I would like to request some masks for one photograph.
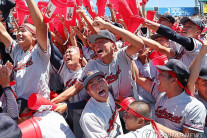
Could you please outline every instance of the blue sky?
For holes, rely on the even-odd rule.
[[[195,0],[149,0],[149,1],[146,6],[147,7],[155,7],[153,6],[158,7],[194,7],[195,5]],[[95,7],[96,0],[93,0],[94,5]],[[40,0],[35,0],[35,2],[37,2]],[[140,1],[142,0],[138,0]]]

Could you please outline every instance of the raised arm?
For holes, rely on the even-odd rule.
[[[145,44],[151,48],[158,51],[159,52],[166,55],[168,57],[173,57],[177,54],[176,53],[172,48],[168,48],[163,46],[159,43],[151,39],[150,39],[143,37],[139,37],[143,40],[144,44]]]
[[[161,25],[152,21],[145,19],[145,21],[144,25],[148,27],[150,29],[158,33],[158,34],[162,34],[161,35],[166,37],[167,38],[176,42],[182,45],[186,50],[191,51],[194,49],[194,43],[192,39],[193,38],[187,37],[185,37],[177,33],[170,28],[163,25]]]
[[[81,83],[77,81],[75,84],[64,91],[59,95],[55,98],[51,100],[52,102],[57,103],[64,101],[69,99],[76,94],[83,88],[83,84],[81,84]]]
[[[129,56],[135,55],[139,50],[140,49],[144,47],[144,43],[143,43],[142,39],[130,32],[126,30],[115,26],[105,21],[99,17],[96,17],[93,23],[94,26],[99,28],[102,29],[106,29],[112,32],[113,33],[117,34],[126,41],[131,44],[127,49],[126,52]]]
[[[36,28],[36,32],[37,40],[40,45],[40,48],[44,51],[48,50],[47,49],[47,25],[44,23],[42,14],[41,13],[39,9],[35,3],[34,0],[26,0],[26,2],[28,6],[31,17]]]
[[[9,49],[10,43],[12,42],[12,38],[11,37],[6,30],[6,29],[2,23],[0,21],[0,41],[3,42],[6,48]]]
[[[196,57],[192,63],[190,67],[190,72],[191,72],[188,80],[187,87],[189,91],[193,94],[195,93],[195,88],[194,86],[197,79],[199,75],[200,70],[203,58],[207,52],[207,40],[205,40],[203,45],[199,53]]]
[[[153,81],[148,79],[143,76],[142,76],[137,67],[134,61],[132,62],[133,66],[132,64],[133,79],[137,81],[135,82],[146,90],[146,91],[151,92],[151,88],[153,84]]]
[[[93,26],[92,27],[93,20],[89,17],[85,11],[84,9],[83,11],[83,8],[79,6],[78,8],[77,6],[77,11],[81,18],[82,17],[84,19],[87,24],[88,29],[91,31],[93,32],[91,33],[97,33],[97,29]]]

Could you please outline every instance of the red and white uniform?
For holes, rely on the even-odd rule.
[[[202,43],[196,39],[194,38],[192,38],[192,39],[194,43],[194,49],[191,51],[186,50],[183,46],[173,41],[170,41],[169,48],[173,48],[177,53],[176,57],[174,57],[181,61],[188,67],[190,66],[193,61],[200,51],[201,47],[202,47]],[[207,62],[207,61],[204,57],[203,64],[203,66],[205,61],[206,62]],[[205,64],[206,66],[207,64],[207,63],[206,63]]]
[[[133,87],[132,82],[133,82],[131,70],[132,61],[133,59],[126,54],[126,48],[128,47],[125,47],[116,52],[114,58],[111,62],[110,64],[104,64],[101,59],[94,60],[90,60],[86,66],[85,67],[82,74],[80,82],[84,79],[83,78],[89,71],[94,70],[99,70],[104,72],[106,81],[107,81],[109,85],[109,89],[113,92],[113,95],[115,99],[119,99],[118,98],[120,94],[123,97],[133,96]]]
[[[207,101],[206,101],[203,99],[196,93],[195,96],[199,101],[203,103],[206,109],[207,112]],[[206,115],[205,124],[203,137],[207,137],[207,117]]]
[[[117,114],[115,108],[115,103],[113,98],[111,94],[109,92],[109,100],[106,102],[100,102],[96,101],[93,97],[90,98],[85,107],[82,113],[80,121],[80,124],[86,138],[103,138],[107,137],[110,138],[114,138],[119,135],[123,134],[123,132],[119,116],[118,112]],[[113,122],[114,128],[109,131],[108,132],[109,128],[112,128],[112,125],[109,124],[110,120],[113,121],[114,121],[113,114],[116,114],[117,116],[114,123]]]
[[[158,86],[160,85],[155,83],[152,87],[152,89],[151,94],[155,97],[156,101],[155,108],[155,121],[171,129],[182,132],[183,127],[187,128],[188,129],[203,133],[204,131],[205,120],[206,114],[206,110],[203,104],[195,98],[191,96],[190,96],[184,91],[180,94],[174,97],[170,98],[168,98],[165,92],[161,93],[158,90]]]
[[[63,81],[64,85],[64,88],[65,90],[72,86],[76,83],[78,79],[80,79],[82,73],[84,68],[78,69],[80,70],[74,71],[70,70],[65,63],[66,62],[62,62],[62,64],[58,72],[58,73]],[[86,90],[84,87],[80,92],[75,95],[68,100],[71,103],[78,102],[86,98],[87,94],[88,95]]]
[[[30,49],[25,52],[23,51],[22,47],[18,45],[16,41],[13,40],[10,45],[9,49],[9,53],[14,62],[14,66],[13,70],[14,72],[14,78],[16,83],[16,87],[17,97],[19,98],[23,98],[28,99],[29,96],[33,93],[38,93],[44,97],[49,99],[50,91],[48,86],[49,80],[49,64],[50,60],[51,50],[49,43],[48,42],[47,51],[42,51],[38,43],[32,48],[34,49]]]
[[[40,118],[35,120],[39,123],[37,124],[39,124],[42,135],[43,138],[75,138],[74,134],[73,133],[70,128],[70,127],[66,122],[64,118],[58,113],[53,111],[45,110],[47,111],[40,112],[36,112],[34,115],[34,117],[36,117]]]

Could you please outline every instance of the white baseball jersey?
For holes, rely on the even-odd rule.
[[[173,41],[170,41],[169,48],[173,48],[177,53],[176,57],[174,58],[178,58],[181,61],[188,67],[189,67],[198,53],[199,53],[202,46],[202,43],[196,39],[194,38],[192,38],[192,39],[194,43],[194,49],[191,51],[186,50],[183,46]],[[207,62],[207,59],[205,59],[203,60],[203,64],[204,66],[204,62]],[[206,55],[205,58],[207,58]],[[207,65],[207,63],[206,63],[205,64]]]
[[[109,100],[106,102],[100,102],[96,101],[93,97],[90,98],[85,107],[82,113],[80,121],[80,124],[86,138],[98,138],[96,137],[102,138],[107,137],[114,138],[119,135],[123,134],[123,132],[120,120],[118,113],[115,115],[117,115],[116,119],[114,123],[114,128],[109,132],[106,131],[110,128],[109,122],[110,120],[113,121],[113,115],[115,111],[115,103],[113,98],[109,92]]]
[[[198,93],[195,93],[195,97],[204,104],[204,105],[207,111],[207,101],[206,101],[199,96]],[[207,137],[207,117],[206,115],[205,124],[203,137],[207,138],[205,137]]]
[[[104,64],[101,59],[94,60],[90,60],[83,71],[80,82],[84,79],[83,78],[89,71],[94,70],[99,70],[104,72],[105,74],[105,78],[107,81],[109,85],[110,89],[113,93],[115,99],[117,99],[120,94],[123,97],[133,96],[133,89],[132,80],[133,82],[131,71],[131,66],[133,58],[129,57],[126,53],[126,48],[128,47],[124,47],[117,52],[116,51],[115,56],[114,58],[110,64]]]
[[[135,131],[130,131],[130,132],[123,135],[120,135],[116,138],[157,138],[157,136],[155,132],[155,131],[151,125],[151,124],[147,125],[142,127],[143,128],[138,129]],[[164,132],[160,130],[163,137],[166,138],[168,137]]]
[[[195,98],[191,96],[190,96],[184,91],[180,94],[174,97],[170,98],[168,98],[165,92],[161,93],[158,90],[158,88],[159,84],[154,83],[152,87],[152,89],[151,94],[155,97],[156,101],[155,108],[155,121],[171,129],[182,132],[183,127],[192,130],[199,132],[204,132],[204,127],[206,114],[206,110],[203,104]]]
[[[156,102],[154,98],[155,97],[151,97],[153,96],[143,88],[141,86],[137,85],[138,91],[139,100],[142,101],[143,101],[149,104],[151,103],[155,103]],[[137,67],[142,75],[147,78],[151,79],[154,78],[151,74],[150,70],[151,70],[149,63],[147,63],[143,65],[142,64],[138,58],[136,61],[135,59],[135,62],[137,66]]]
[[[74,71],[70,70],[65,63],[66,62],[62,62],[62,63],[59,69],[58,74],[60,74],[61,77],[63,81],[64,85],[64,89],[66,89],[72,86],[76,83],[78,79],[80,79],[82,73],[84,68],[78,69],[80,70]],[[82,90],[68,100],[70,101],[68,102],[72,103],[80,101],[84,99],[88,95],[86,90],[84,87]]]
[[[143,88],[141,86],[137,85],[137,91],[138,99],[139,101],[143,101],[148,104],[149,104],[152,112],[152,119],[154,119],[155,115],[154,116],[155,107],[154,109],[155,103],[156,102],[153,96]],[[139,59],[135,60],[135,62],[137,66],[137,67],[142,75],[147,78],[152,79],[156,78],[155,77],[151,75],[155,75],[150,73],[152,72],[156,72],[154,71],[150,71],[154,69],[154,70],[158,70],[153,66],[155,65],[150,65],[153,63],[151,62],[147,63],[143,65],[142,64]],[[155,68],[150,68],[153,67]]]
[[[43,138],[75,138],[75,137],[69,126],[66,122],[62,115],[59,114],[59,113],[52,111],[47,110],[42,112],[37,112],[32,116],[37,117],[41,119],[36,120],[38,123],[39,124],[42,135]]]
[[[42,51],[38,43],[33,48],[28,50],[25,53],[22,48],[22,47],[18,45],[16,41],[13,40],[10,45],[9,49],[9,53],[14,62],[14,69],[13,67],[14,74],[14,78],[16,83],[16,87],[17,97],[19,98],[23,98],[28,99],[29,96],[33,93],[38,93],[44,97],[49,99],[50,91],[48,84],[49,82],[49,66],[50,60],[51,50],[49,42],[48,41],[47,51]]]

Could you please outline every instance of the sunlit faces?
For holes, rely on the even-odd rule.
[[[196,82],[196,86],[195,84],[197,91],[198,89],[198,93],[200,97],[206,101],[207,101],[207,80],[201,79],[200,79]]]
[[[35,39],[32,34],[33,33],[29,32],[26,28],[19,28],[17,32],[17,41],[20,46],[25,50],[23,51],[27,51],[30,47],[31,46],[34,39]]]
[[[171,83],[171,79],[172,79],[174,78],[170,77],[169,73],[166,71],[161,71],[158,76],[158,80],[160,83],[158,89],[159,92],[166,92],[169,88]]]
[[[95,41],[94,50],[99,58],[103,58],[109,55],[110,54],[112,54],[114,50],[115,46],[115,45],[112,41],[108,39],[107,39],[102,38],[98,39]]]
[[[108,88],[108,84],[106,80],[101,76],[97,76],[93,78],[88,82],[87,88],[88,94],[93,97],[96,101],[101,102],[107,102],[108,97],[109,93]]]
[[[129,113],[125,111],[125,114],[123,118],[124,120],[126,129],[131,131],[135,131],[137,129],[138,121],[137,122],[138,118]]]
[[[167,47],[168,47],[169,43],[169,41],[164,37],[158,37],[153,40],[161,44],[162,46]]]
[[[183,26],[183,28],[181,32],[181,35],[187,37],[191,37],[195,38],[200,34],[200,30],[199,30],[197,25],[190,21],[187,21]]]
[[[161,17],[158,21],[158,23],[159,23],[166,26],[170,28],[172,28],[173,24],[167,19]]]
[[[72,48],[69,47],[66,51],[64,55],[64,61],[69,69],[71,65],[77,64],[81,64],[82,60],[81,62],[81,58],[80,51],[79,53],[76,49]]]

